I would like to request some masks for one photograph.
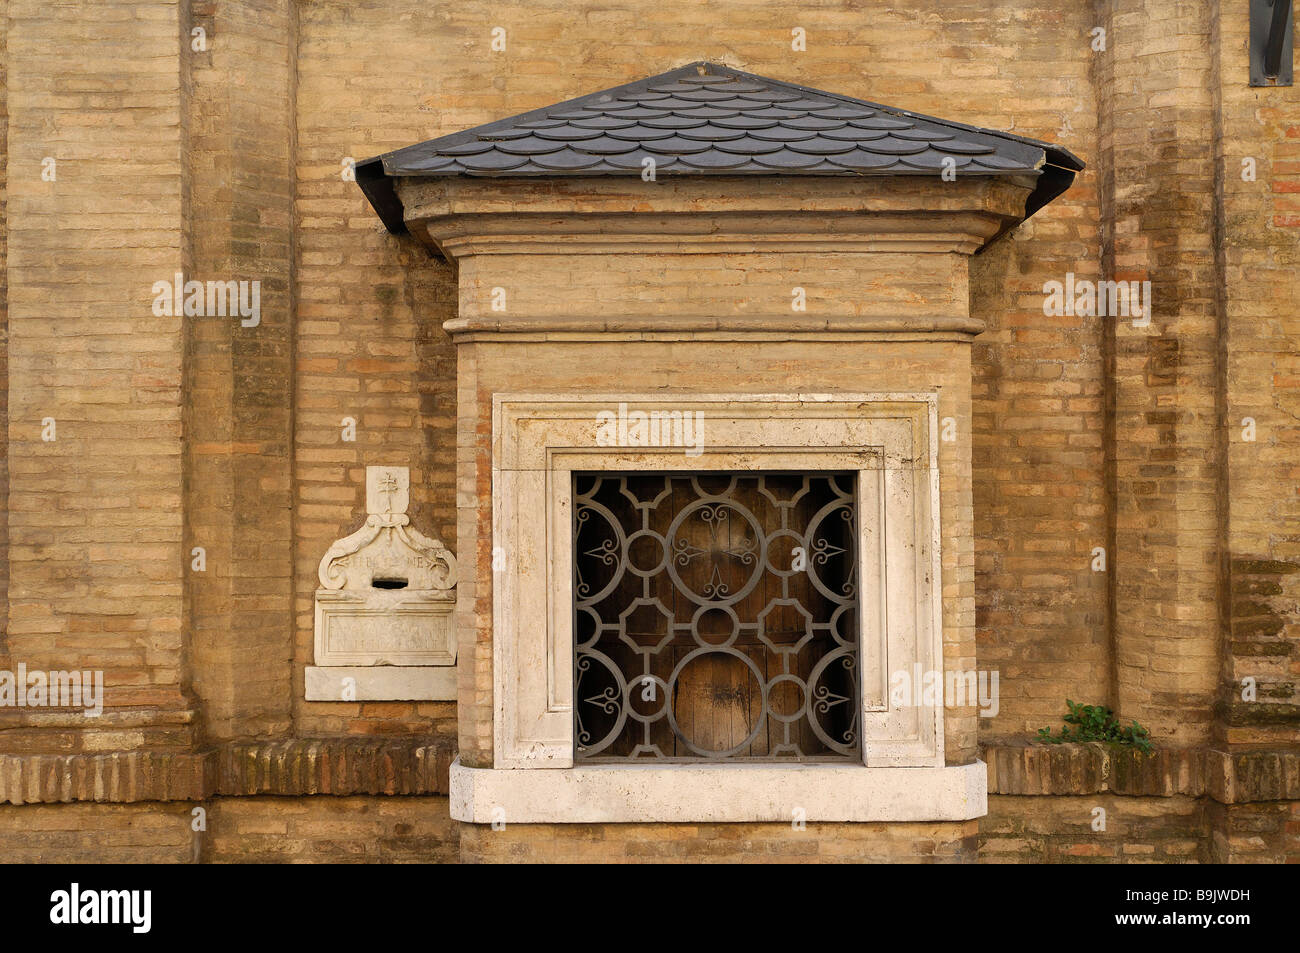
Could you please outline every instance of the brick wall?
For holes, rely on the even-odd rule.
[[[92,668],[104,670],[108,706],[148,710],[182,708],[181,324],[151,314],[152,283],[182,266],[182,178],[177,5],[169,2],[105,2],[91,18],[78,8],[17,0],[7,6],[8,169],[22,172],[6,179],[9,465],[8,522],[9,588],[8,648],[11,660],[35,669]],[[42,159],[57,161],[57,181],[42,181]],[[53,418],[57,440],[42,440],[44,419]],[[63,734],[60,743],[78,745],[79,733]]]
[[[1019,797],[991,796],[988,815],[980,820],[979,852],[981,862],[1070,863],[1209,863],[1210,847],[1204,802],[1191,798],[1123,797],[1101,794],[1092,796]],[[1094,827],[1104,822],[1104,830]]]
[[[801,830],[785,824],[630,824],[608,825],[507,825],[498,831],[484,825],[464,825],[460,837],[460,860],[466,863],[675,863],[861,863],[926,862],[953,863],[974,861],[979,821],[956,823],[809,824]]]
[[[1103,693],[1108,660],[1104,613],[1105,577],[1090,570],[1092,547],[1104,544],[1105,503],[1102,480],[1100,327],[1097,319],[1043,315],[1043,282],[1064,280],[1066,272],[1095,277],[1098,256],[1096,140],[1097,106],[1089,76],[1096,59],[1087,41],[1093,18],[1085,5],[1046,4],[1031,10],[1009,4],[989,19],[976,17],[947,29],[977,50],[1003,44],[1018,52],[995,63],[977,54],[954,68],[933,71],[928,100],[914,108],[976,114],[972,121],[1063,144],[1089,164],[1067,193],[971,262],[971,309],[989,327],[975,342],[973,354],[973,422],[978,666],[1000,672],[1001,704],[997,717],[981,720],[982,738],[1017,735],[1057,721],[1066,697],[1097,699]]]
[[[166,804],[104,804],[0,806],[0,838],[5,844],[3,862],[16,864],[57,863],[99,864],[104,863],[188,863],[196,857],[195,834],[191,831],[192,805],[186,803]]]
[[[1243,863],[1300,864],[1300,801],[1236,805],[1209,804],[1207,810],[1210,820],[1209,856],[1212,863]]]
[[[459,849],[458,825],[450,821],[445,797],[329,797],[294,799],[270,797],[213,798],[201,803],[0,806],[0,838],[5,842],[4,863],[260,863],[455,862]],[[194,831],[196,807],[202,807],[204,830]]]
[[[458,861],[460,825],[450,820],[446,798],[381,798],[349,797],[288,800],[280,798],[222,798],[209,802],[208,831],[201,839],[201,860],[210,863],[447,863]]]
[[[0,805],[0,830],[7,863],[104,863],[417,862],[421,863],[612,862],[881,863],[896,862],[1069,863],[1295,863],[1300,857],[1300,801],[1224,805],[1206,798],[1095,793],[1051,796],[991,795],[987,817],[960,824],[809,824],[802,830],[786,824],[596,825],[508,825],[502,830],[451,822],[445,797],[221,797],[169,803]],[[206,831],[193,831],[197,807],[203,808]]]

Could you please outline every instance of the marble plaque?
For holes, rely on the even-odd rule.
[[[409,470],[404,467],[367,467],[367,520],[361,528],[333,544],[321,562],[318,573],[321,584],[315,595],[315,666],[453,666],[456,660],[456,640],[451,618],[455,603],[456,562],[452,553],[437,539],[425,536],[409,526]]]

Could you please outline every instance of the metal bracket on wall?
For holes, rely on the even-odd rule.
[[[1250,86],[1289,86],[1293,84],[1292,41],[1293,0],[1250,0]]]

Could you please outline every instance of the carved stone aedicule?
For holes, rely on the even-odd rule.
[[[367,467],[367,520],[362,528],[333,544],[320,563],[315,606],[315,665],[322,666],[447,666],[456,664],[456,643],[450,617],[455,603],[456,557],[437,539],[424,536],[409,525],[409,470],[404,467],[371,467]]]

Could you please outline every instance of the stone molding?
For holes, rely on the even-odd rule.
[[[451,260],[471,255],[518,254],[680,254],[895,252],[972,254],[1024,218],[1025,201],[1034,187],[1031,177],[967,179],[935,189],[933,183],[873,177],[870,183],[842,177],[768,177],[763,180],[710,176],[707,181],[674,178],[647,188],[645,183],[592,178],[540,183],[475,179],[402,178],[396,183],[409,232],[432,250]]]
[[[742,340],[785,339],[793,335],[818,340],[886,339],[891,341],[934,340],[969,341],[986,329],[984,320],[962,315],[898,316],[812,315],[793,313],[718,315],[661,315],[521,316],[500,317],[489,315],[458,317],[442,323],[445,331],[461,343],[480,339],[525,341],[546,340],[582,341],[639,340]]]
[[[780,228],[763,213],[727,215],[684,213],[674,216],[650,216],[640,213],[558,216],[517,215],[504,224],[476,215],[450,215],[423,220],[411,231],[451,260],[471,255],[555,255],[557,247],[572,255],[637,254],[692,254],[947,253],[974,254],[1003,229],[1009,218],[957,212],[939,222],[900,215],[873,213],[828,213],[819,223],[826,231],[811,231],[808,223],[797,219]],[[626,223],[625,214],[637,214],[634,231]]]

